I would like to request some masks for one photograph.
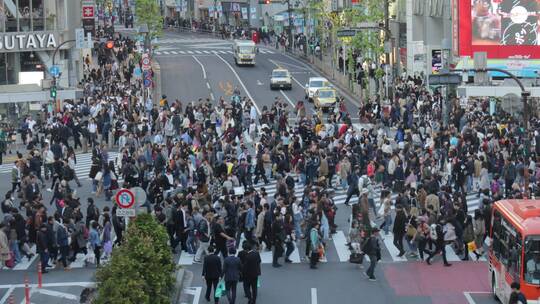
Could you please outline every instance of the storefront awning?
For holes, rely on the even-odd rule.
[[[46,101],[51,100],[49,90],[42,90],[40,86],[33,84],[29,84],[27,85],[6,85],[0,86],[0,104],[5,103],[33,102],[42,101]],[[71,88],[72,89],[58,90],[57,93],[57,99],[60,100],[70,99],[75,100],[83,97],[83,92],[81,89],[77,89]]]

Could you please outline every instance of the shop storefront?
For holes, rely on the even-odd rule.
[[[0,0],[0,114],[2,118],[15,119],[32,111],[38,111],[51,100],[48,92],[51,76],[47,73],[52,64],[52,57],[55,49],[59,47],[64,41],[74,39],[73,29],[81,27],[80,2],[67,0]],[[77,94],[75,88],[80,77],[82,65],[80,51],[75,49],[73,43],[68,43],[60,48],[55,58],[55,64],[59,67],[61,74],[58,78],[58,98],[75,98]]]

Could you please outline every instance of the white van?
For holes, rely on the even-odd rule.
[[[257,48],[255,43],[250,40],[234,40],[232,48],[234,59],[236,65],[255,65],[255,56],[257,52]]]

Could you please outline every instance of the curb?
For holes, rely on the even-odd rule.
[[[183,289],[184,277],[186,273],[186,270],[180,267],[176,273],[176,279],[172,296],[172,303],[175,304],[179,304]]]

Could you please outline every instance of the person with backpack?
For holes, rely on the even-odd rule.
[[[79,218],[75,225],[75,228],[71,236],[72,239],[73,253],[72,257],[68,260],[71,262],[75,261],[78,253],[84,253],[86,256],[88,253],[87,248],[87,244],[89,237],[89,230],[81,218]]]
[[[367,238],[362,247],[362,251],[369,257],[370,261],[370,265],[365,274],[368,277],[369,281],[376,281],[375,272],[375,268],[377,263],[381,258],[381,252],[380,245],[378,237],[379,237],[379,229],[375,227],[372,231],[372,234]]]
[[[430,237],[435,244],[436,249],[429,253],[427,260],[426,258],[426,263],[431,266],[431,260],[436,254],[441,253],[442,255],[444,266],[448,267],[452,265],[447,261],[446,252],[445,232],[443,230],[443,226],[447,223],[442,219],[440,222],[431,226]]]
[[[203,212],[203,217],[197,224],[197,232],[199,243],[199,247],[198,247],[194,257],[194,263],[202,263],[203,254],[208,254],[208,249],[210,245],[210,238],[211,234],[210,227],[210,223],[212,219],[212,212],[205,210]]]

